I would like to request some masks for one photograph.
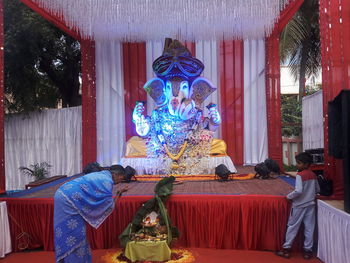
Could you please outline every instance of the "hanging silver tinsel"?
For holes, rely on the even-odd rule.
[[[69,27],[78,29],[82,36],[86,38],[103,39],[115,39],[123,41],[151,41],[162,40],[166,37],[176,38],[185,41],[225,39],[259,39],[270,34],[281,11],[290,0],[32,0],[37,4],[55,14],[62,16]]]

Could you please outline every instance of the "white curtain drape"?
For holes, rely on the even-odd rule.
[[[147,42],[146,45],[146,79],[147,81],[155,77],[157,77],[156,76],[153,70],[152,65],[155,60],[162,55],[164,44],[164,43],[160,41],[156,41],[154,42]],[[147,116],[151,116],[152,112],[155,107],[155,103],[153,99],[148,95],[147,96]]]
[[[303,145],[303,150],[322,148],[324,147],[323,110],[323,100],[322,91],[319,91],[311,95],[302,98],[302,123]]]
[[[97,162],[104,166],[108,166],[114,164],[119,163],[123,153],[125,141],[124,89],[123,79],[122,48],[120,43],[116,41],[96,41],[96,107],[97,129]]]
[[[201,77],[203,77],[210,81],[218,89],[210,95],[204,102],[203,105],[204,111],[204,115],[207,116],[208,112],[206,106],[211,102],[217,104],[218,109],[220,109],[220,95],[219,86],[218,51],[218,45],[217,41],[198,41],[194,44],[196,44],[196,58],[203,62],[205,67]],[[215,138],[221,138],[221,131],[219,128],[214,135]]]
[[[11,238],[9,222],[9,220],[6,202],[2,201],[4,202],[0,202],[0,232],[1,236],[0,241],[0,259],[4,258],[6,254],[10,253],[12,251]]]
[[[52,165],[50,171],[50,175],[72,175],[81,172],[81,111],[81,107],[72,107],[74,108],[56,109],[45,110],[41,112],[30,113],[29,115],[16,114],[6,116],[5,125],[5,162],[6,190],[24,189],[25,185],[34,179],[23,175],[19,172],[19,167],[23,166],[27,167],[36,163],[46,162]]]
[[[317,200],[318,208],[318,248],[317,257],[321,259],[324,263],[341,263],[350,262],[350,219],[350,215],[341,210],[336,208],[325,202],[321,200]]]
[[[265,44],[264,40],[248,40],[244,42],[244,164],[255,164],[263,161],[268,157],[267,138],[267,128],[266,105],[265,80]]]

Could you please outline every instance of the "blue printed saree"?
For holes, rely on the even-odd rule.
[[[112,174],[108,171],[99,172],[91,173],[68,182],[64,184],[56,191],[54,199],[54,234],[56,262],[72,262],[76,263],[83,262],[92,262],[90,250],[86,237],[86,232],[85,221],[95,228],[98,228],[114,209],[114,201],[112,195],[113,185]]]

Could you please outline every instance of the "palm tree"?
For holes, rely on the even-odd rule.
[[[305,0],[300,8],[288,24],[287,24],[280,37],[280,55],[281,63],[286,63],[290,67],[292,76],[294,76],[295,80],[299,79],[299,98],[300,100],[305,93],[305,80],[313,75],[317,75],[321,66],[320,38],[319,29],[319,5],[318,0]]]

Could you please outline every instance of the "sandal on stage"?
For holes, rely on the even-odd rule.
[[[312,251],[304,250],[303,254],[303,258],[307,260],[311,259],[312,257]]]
[[[281,250],[277,251],[274,253],[278,256],[285,258],[290,258],[290,250],[286,249]]]

